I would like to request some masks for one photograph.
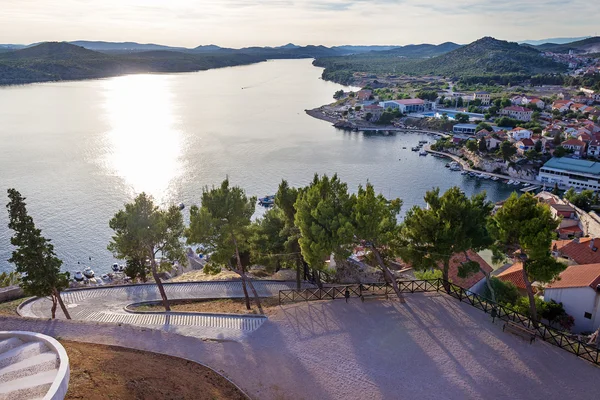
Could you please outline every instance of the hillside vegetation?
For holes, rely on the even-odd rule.
[[[533,75],[559,73],[566,71],[565,66],[542,56],[540,51],[530,47],[486,37],[472,43],[427,59],[390,57],[394,50],[377,53],[371,53],[371,58],[364,55],[317,59],[315,65],[325,67],[323,78],[344,83],[351,83],[355,72],[359,72],[371,74],[384,74],[395,75],[400,74],[416,76],[436,75],[450,77],[455,79],[479,77],[483,79],[491,77],[500,80],[504,77],[514,77],[518,80],[526,79]]]
[[[265,61],[264,57],[246,54],[199,54],[183,53],[172,51],[155,51],[121,54],[107,54],[89,50],[81,47],[66,43],[49,42],[15,51],[0,53],[0,85],[67,80],[91,79],[137,73],[170,72],[188,72],[230,66],[241,65]]]
[[[537,48],[544,51],[549,51],[557,53],[567,53],[571,50],[579,54],[583,54],[600,53],[600,37],[598,36],[564,44],[557,44],[549,43],[538,46]]]

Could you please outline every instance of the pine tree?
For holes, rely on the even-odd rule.
[[[52,319],[56,316],[57,303],[60,306],[66,318],[71,319],[69,313],[59,293],[69,287],[69,272],[60,272],[62,261],[55,255],[53,246],[50,241],[41,235],[41,230],[36,228],[32,217],[27,214],[25,199],[16,189],[8,189],[9,202],[6,206],[9,214],[9,229],[13,230],[14,234],[11,238],[11,243],[15,248],[8,261],[15,264],[17,273],[21,274],[21,286],[27,295],[42,297],[50,296],[52,301]]]
[[[107,248],[118,258],[126,260],[129,271],[133,271],[144,279],[148,271],[153,277],[161,296],[166,311],[170,311],[170,305],[159,274],[160,270],[171,267],[174,261],[186,263],[185,251],[181,240],[184,230],[183,218],[180,209],[174,205],[166,210],[161,210],[155,205],[151,196],[142,193],[135,198],[133,203],[125,204],[125,208],[117,212],[108,225],[116,232]],[[162,256],[163,261],[160,266],[155,260],[158,254]]]
[[[263,312],[259,296],[251,280],[247,275],[246,265],[242,262],[241,253],[249,250],[250,238],[252,234],[251,227],[251,218],[255,211],[256,197],[246,197],[244,190],[236,186],[230,187],[228,179],[224,179],[220,187],[211,188],[205,187],[203,191],[201,207],[193,206],[190,210],[190,225],[185,234],[189,244],[202,244],[207,251],[211,253],[211,263],[225,266],[238,274],[241,278],[247,309],[251,310],[247,286],[251,289],[257,306],[261,315]]]

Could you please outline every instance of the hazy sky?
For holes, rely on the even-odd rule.
[[[291,42],[299,44],[382,44],[439,43],[447,41],[467,43],[484,36],[493,36],[500,39],[516,40],[594,35],[600,24],[600,8],[595,0],[328,0],[0,0],[0,42],[25,44],[42,41],[94,40],[151,42],[177,46],[194,47],[201,44],[217,44],[223,46],[239,47],[251,45],[279,45]]]

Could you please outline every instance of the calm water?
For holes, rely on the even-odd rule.
[[[40,84],[0,89],[0,184],[2,204],[7,203],[6,188],[15,187],[27,198],[29,211],[45,236],[53,239],[57,253],[64,261],[64,270],[78,270],[77,261],[89,264],[98,272],[107,272],[114,259],[106,249],[111,235],[108,222],[112,215],[138,192],[150,192],[160,204],[197,203],[203,186],[218,184],[228,175],[232,183],[243,186],[249,195],[272,194],[283,177],[293,185],[306,185],[316,173],[338,174],[353,188],[369,179],[384,195],[404,198],[404,211],[415,204],[422,205],[425,191],[439,185],[443,190],[458,184],[469,194],[485,190],[494,201],[507,197],[511,189],[501,184],[468,178],[444,168],[445,161],[411,152],[409,148],[427,136],[408,134],[384,137],[338,131],[328,123],[308,117],[303,110],[330,102],[339,85],[320,80],[321,69],[313,67],[310,60],[279,60],[248,66],[181,74],[128,76],[94,81]],[[11,270],[7,214],[3,208],[0,212],[0,271]]]

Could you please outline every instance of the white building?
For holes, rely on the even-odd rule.
[[[556,183],[560,186],[565,187],[572,187],[576,189],[581,189],[600,190],[600,163],[591,161],[574,159],[565,157],[559,158],[554,157],[550,160],[540,169],[537,180],[552,186]]]
[[[431,111],[435,109],[435,103],[426,100],[418,99],[405,99],[401,100],[392,100],[380,102],[379,105],[385,109],[391,108],[396,109],[403,113],[417,113]]]
[[[500,115],[507,116],[511,118],[526,122],[531,121],[532,117],[533,111],[523,107],[519,106],[510,106],[500,110]]]
[[[532,135],[532,132],[526,129],[520,127],[516,127],[518,128],[515,128],[509,132],[510,137],[515,141],[518,141],[526,139],[531,139]]]
[[[570,266],[560,274],[560,279],[549,285],[544,292],[544,300],[547,301],[553,300],[557,303],[562,303],[566,312],[574,318],[574,323],[573,332],[589,332],[597,330],[600,326],[600,264],[590,264],[586,265],[574,265]]]

